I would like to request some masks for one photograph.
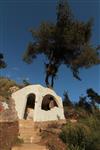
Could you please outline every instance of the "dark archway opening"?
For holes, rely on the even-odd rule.
[[[34,110],[35,106],[35,98],[36,98],[35,94],[29,94],[27,98],[27,101],[24,115],[24,119],[27,119],[28,115],[30,112],[28,111]]]
[[[47,94],[49,95],[45,95],[43,98],[42,102],[41,109],[47,111],[55,107],[58,107],[57,102],[56,104],[55,98],[51,95]]]

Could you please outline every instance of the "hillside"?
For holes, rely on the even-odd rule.
[[[15,81],[8,78],[2,77],[0,77],[0,96],[2,96],[6,98],[10,96],[14,89],[15,90],[22,88],[24,85],[20,85],[15,82]],[[14,88],[13,89],[13,87],[14,87]]]
[[[65,123],[61,125],[58,123],[53,122],[50,124],[43,125],[43,127],[39,122],[38,127],[39,135],[37,135],[37,131],[35,129],[33,132],[32,122],[30,126],[29,125],[30,122],[25,122],[28,124],[28,128],[26,130],[24,122],[22,122],[23,126],[21,124],[21,128],[20,126],[15,109],[14,100],[10,98],[11,94],[14,90],[17,90],[25,86],[23,83],[23,85],[19,85],[14,81],[8,78],[0,77],[0,103],[2,108],[2,102],[7,104],[9,108],[5,109],[1,109],[0,112],[0,121],[1,119],[0,130],[0,141],[0,150],[10,150],[10,149],[13,145],[14,144],[15,145],[14,150],[19,149],[23,150],[24,149],[29,150],[30,146],[30,150],[33,148],[38,146],[38,150],[39,150],[39,147],[43,147],[43,149],[47,147],[48,150],[95,150],[99,150],[100,146],[100,117],[100,111],[97,107],[94,111],[90,111],[84,107],[75,105],[72,105],[68,106],[68,104],[64,106],[65,115],[66,119],[66,123]],[[20,129],[23,130],[19,133],[22,133],[22,138],[20,142],[20,140],[18,134]],[[35,140],[33,140],[33,143],[30,143],[30,139],[34,138],[33,137],[32,131],[34,134]],[[24,141],[26,137],[28,138],[28,142],[27,144],[22,142],[23,141]],[[34,143],[40,138],[41,136],[41,140],[37,143]]]

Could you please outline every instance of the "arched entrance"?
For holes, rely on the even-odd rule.
[[[35,94],[32,93],[28,95],[26,105],[24,116],[24,119],[29,119],[33,120],[33,116],[35,105],[35,98],[36,98]]]
[[[55,99],[52,95],[48,94],[44,96],[42,102],[41,109],[47,111],[55,107],[59,107],[58,106]]]

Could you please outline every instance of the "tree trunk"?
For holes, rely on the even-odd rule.
[[[52,75],[51,82],[51,86],[53,89],[54,83],[54,75]]]
[[[49,81],[49,74],[47,73],[46,72],[45,83],[48,88],[50,85],[48,79]]]

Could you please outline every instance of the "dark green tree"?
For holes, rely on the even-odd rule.
[[[46,85],[49,87],[49,86],[53,87],[54,83],[54,80],[59,70],[59,67],[63,64],[72,71],[74,77],[78,79],[79,80],[81,80],[79,76],[79,72],[81,68],[88,68],[94,65],[100,64],[100,58],[99,51],[98,51],[100,47],[98,46],[97,48],[93,47],[93,46],[90,41],[91,37],[92,27],[92,21],[90,20],[86,22],[83,22],[75,19],[66,0],[60,0],[57,7],[57,16],[56,23],[45,22],[40,24],[40,26],[37,30],[31,29],[30,32],[31,32],[33,37],[33,41],[29,43],[27,49],[24,54],[23,59],[26,62],[30,64],[30,62],[31,64],[33,59],[35,59],[38,54],[42,54],[46,57],[45,68],[46,75],[45,80]],[[51,76],[51,84],[49,83],[49,79]]]
[[[65,91],[64,93],[63,106],[68,106],[72,107],[73,105],[73,104],[69,97],[68,92]]]
[[[77,103],[79,107],[83,107],[83,109],[86,103],[86,97],[84,96],[85,97],[81,96],[79,98],[79,102]]]
[[[6,67],[6,63],[5,63],[3,54],[1,52],[0,54],[0,69],[2,69]]]
[[[91,88],[89,89],[87,89],[87,96],[90,98],[92,106],[95,108],[96,108],[96,103],[100,104],[100,95],[97,93]]]
[[[76,106],[77,106],[84,109],[85,110],[90,113],[92,113],[92,109],[91,104],[88,100],[86,96],[81,96],[80,95],[79,100],[76,104]]]

